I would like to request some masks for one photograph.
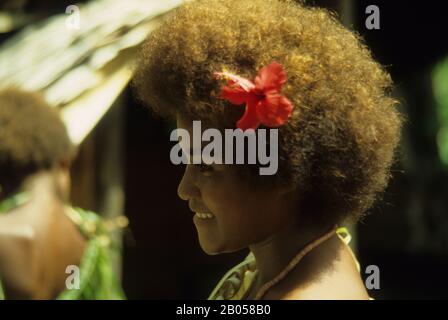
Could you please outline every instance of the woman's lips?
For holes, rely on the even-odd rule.
[[[209,226],[213,223],[216,222],[215,216],[209,213],[207,213],[207,214],[198,212],[194,214],[193,219],[194,224],[199,228]]]
[[[194,217],[195,217],[198,219],[213,219],[214,217],[214,215],[206,209],[196,209],[195,207],[197,207],[199,208],[199,206],[194,206],[190,204],[189,207],[191,211],[195,213]],[[202,205],[201,207],[203,207]]]

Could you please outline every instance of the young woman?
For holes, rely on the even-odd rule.
[[[176,10],[170,19],[150,35],[142,49],[134,82],[138,95],[154,113],[177,121],[178,128],[186,129],[192,137],[192,121],[200,120],[203,128],[254,130],[259,136],[259,129],[278,129],[278,172],[271,176],[259,176],[258,165],[204,164],[188,164],[178,189],[179,196],[190,204],[202,249],[209,254],[217,254],[249,248],[251,253],[243,262],[227,273],[210,295],[209,299],[369,299],[352,252],[336,231],[341,222],[359,219],[386,186],[395,148],[399,140],[401,119],[396,107],[396,101],[388,95],[391,79],[384,69],[372,59],[370,52],[354,34],[345,28],[327,10],[303,6],[293,1],[263,0],[200,0],[189,2]]]
[[[96,214],[69,206],[70,180],[69,169],[73,154],[73,149],[63,123],[54,109],[47,105],[39,95],[12,89],[0,91],[0,299],[120,299],[124,297],[117,278],[112,269],[111,229],[116,226],[101,220]]]

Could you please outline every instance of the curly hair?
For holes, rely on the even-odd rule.
[[[6,186],[12,191],[19,186],[25,177],[43,169],[49,169],[66,157],[71,156],[74,149],[69,138],[64,124],[55,109],[49,106],[39,94],[24,91],[13,88],[0,91],[0,185]]]
[[[205,121],[216,126],[232,128],[244,112],[244,108],[236,108],[218,97],[221,83],[214,79],[213,72],[225,69],[252,80],[260,68],[275,60],[283,65],[288,77],[282,93],[295,105],[288,123],[279,128],[279,175],[284,183],[293,183],[300,194],[302,210],[315,222],[339,223],[346,218],[357,219],[369,208],[387,185],[394,156],[394,150],[399,140],[402,118],[397,109],[397,102],[390,95],[392,82],[390,76],[373,58],[369,50],[357,35],[343,27],[332,13],[322,8],[309,7],[304,4],[286,0],[198,0],[187,3],[176,9],[172,16],[148,37],[141,50],[133,85],[138,96],[155,114],[169,118],[181,114]]]

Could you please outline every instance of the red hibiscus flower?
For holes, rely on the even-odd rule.
[[[281,64],[274,61],[261,69],[255,79],[255,84],[249,80],[227,72],[214,72],[215,78],[227,80],[227,85],[222,88],[220,98],[227,100],[231,103],[237,105],[246,104],[245,112],[243,116],[237,123],[237,127],[243,130],[250,129],[256,129],[261,124],[270,127],[278,127],[284,124],[292,113],[293,105],[286,97],[281,95],[281,89],[286,80],[286,74]]]

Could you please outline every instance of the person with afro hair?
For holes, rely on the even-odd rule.
[[[397,101],[390,95],[392,82],[386,70],[373,59],[369,50],[358,36],[341,25],[334,14],[324,9],[308,6],[302,2],[285,0],[197,0],[184,3],[157,29],[149,35],[141,50],[133,83],[138,98],[156,115],[177,122],[177,126],[191,133],[195,119],[201,121],[203,127],[221,130],[239,128],[278,130],[278,172],[271,176],[259,176],[253,165],[188,163],[178,188],[179,197],[189,203],[190,209],[196,213],[193,219],[202,249],[212,255],[249,248],[250,254],[246,259],[226,274],[211,293],[208,299],[368,299],[356,259],[345,242],[340,225],[360,219],[380,196],[388,182],[395,149],[399,141],[402,118],[397,109]],[[221,80],[227,80],[226,88]]]
[[[100,243],[100,237],[109,239],[109,231],[105,230],[102,219],[97,214],[69,206],[70,182],[70,164],[75,153],[64,124],[60,118],[56,109],[49,106],[40,94],[28,92],[12,88],[0,91],[0,299],[116,299],[124,298],[116,276],[112,271],[111,250],[109,244]],[[74,288],[67,288],[67,280],[70,275],[76,276],[75,271],[76,266],[83,277],[73,281]]]

